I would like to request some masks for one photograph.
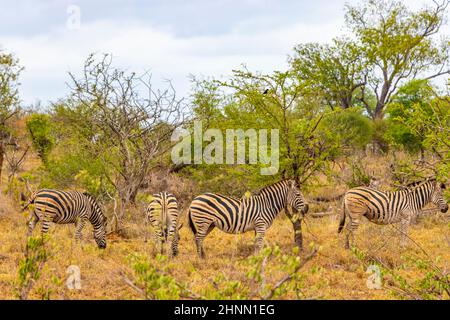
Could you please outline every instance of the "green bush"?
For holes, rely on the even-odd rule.
[[[51,117],[47,114],[32,114],[30,118],[26,122],[27,129],[30,135],[32,142],[34,148],[44,164],[47,164],[49,154],[52,149],[54,145],[54,138],[52,135],[52,126]]]
[[[327,132],[330,137],[337,140],[341,146],[362,149],[371,141],[374,129],[372,121],[363,114],[363,110],[360,108],[349,108],[347,109],[339,109],[327,115],[321,123],[320,128],[322,132]]]

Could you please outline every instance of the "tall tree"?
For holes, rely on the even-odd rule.
[[[356,96],[361,92],[360,88],[366,84],[366,59],[360,47],[352,40],[345,38],[335,38],[332,44],[322,44],[314,43],[300,44],[294,48],[294,55],[289,60],[293,71],[314,90],[320,91],[323,96],[325,101],[332,109],[339,108],[347,109],[355,105],[357,101]]]
[[[207,118],[210,125],[218,128],[227,129],[237,128],[241,129],[278,129],[280,141],[279,150],[273,148],[272,142],[266,146],[281,159],[279,169],[270,179],[275,180],[288,177],[294,178],[301,184],[305,183],[310,177],[326,166],[328,160],[332,159],[336,154],[336,144],[330,143],[325,132],[319,130],[324,111],[321,101],[321,97],[305,88],[304,82],[292,71],[276,71],[270,74],[263,74],[249,71],[245,68],[241,70],[233,70],[233,75],[225,81],[212,81],[215,86],[205,82],[194,98],[194,111],[201,120]],[[287,214],[293,225],[295,243],[302,248],[301,216],[297,214],[291,214],[288,210]],[[222,88],[228,97],[219,98],[218,93]]]
[[[2,170],[7,144],[12,142],[12,138],[11,131],[7,123],[19,112],[19,95],[18,90],[19,84],[18,79],[20,72],[24,69],[19,65],[19,61],[11,54],[0,52],[0,181],[1,183]]]
[[[448,52],[450,47],[448,40],[438,43],[434,36],[438,33],[444,21],[447,7],[450,1],[446,0],[440,3],[433,1],[434,6],[429,6],[414,12],[410,10],[401,2],[394,0],[370,0],[359,5],[346,5],[346,23],[356,37],[357,41],[367,60],[369,73],[366,86],[362,87],[362,102],[373,119],[381,119],[384,115],[385,108],[392,99],[398,89],[404,82],[419,77],[429,79],[450,73]],[[367,99],[366,91],[375,96],[376,101],[373,106]]]
[[[433,114],[432,101],[435,97],[435,93],[431,84],[426,80],[412,80],[399,88],[399,89],[386,109],[388,126],[387,131],[387,136],[391,138],[394,143],[401,145],[407,150],[411,152],[416,152],[420,151],[423,159],[425,150],[423,144],[426,138],[427,130],[422,130],[416,126],[414,130],[408,125],[404,123],[410,123],[411,119],[408,118],[417,116],[415,110],[420,108],[424,114],[426,113],[431,118]]]
[[[156,158],[170,148],[170,136],[181,120],[183,103],[181,99],[176,98],[174,88],[170,85],[164,90],[155,90],[151,84],[151,76],[147,74],[139,76],[134,73],[127,73],[113,66],[111,55],[105,55],[100,59],[91,54],[85,63],[82,77],[78,79],[75,75],[70,74],[72,81],[72,93],[69,102],[69,107],[82,117],[77,123],[87,148],[104,163],[104,176],[114,187],[120,200],[114,228],[120,231],[127,205],[134,200],[138,191]]]

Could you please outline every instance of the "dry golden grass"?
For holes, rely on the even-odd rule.
[[[151,238],[146,244],[143,235],[144,231],[142,225],[129,225],[135,236],[129,239],[110,237],[106,251],[98,250],[92,238],[91,229],[85,231],[85,236],[82,244],[75,242],[73,226],[52,226],[48,248],[51,255],[42,272],[42,277],[35,283],[29,298],[40,299],[39,289],[51,289],[50,299],[142,299],[141,295],[124,282],[122,274],[132,275],[129,256],[136,253],[154,260],[154,245]],[[342,236],[338,236],[336,232],[338,221],[337,215],[316,219],[309,217],[303,227],[305,248],[307,252],[309,243],[313,242],[320,248],[317,256],[307,263],[301,271],[303,275],[302,286],[302,297],[325,299],[389,299],[398,298],[387,288],[376,290],[367,289],[366,281],[368,276],[365,272],[365,267],[351,252],[344,250]],[[215,230],[204,241],[207,258],[204,262],[197,258],[191,232],[186,226],[181,230],[180,255],[169,262],[171,275],[188,286],[194,292],[203,293],[214,288],[212,284],[214,278],[223,272],[229,280],[247,281],[246,274],[249,267],[243,261],[252,254],[253,232],[240,235],[229,235]],[[3,194],[0,199],[0,299],[15,299],[19,262],[22,258],[25,244],[26,218]],[[406,262],[404,257],[412,254],[422,255],[420,249],[412,244],[404,251],[399,250],[396,234],[392,227],[382,227],[369,223],[363,223],[357,234],[357,245],[387,265],[397,269],[411,280],[418,279],[422,272]],[[439,266],[449,271],[450,253],[450,233],[448,217],[442,216],[438,218],[427,218],[411,228],[410,237],[424,248],[432,258],[440,257]],[[283,252],[290,253],[293,247],[293,234],[290,222],[283,216],[277,219],[266,235],[266,243],[279,245]],[[69,265],[77,265],[81,268],[82,290],[70,290],[65,287],[66,271]],[[285,274],[280,270],[271,269],[267,274],[268,282],[273,283]],[[287,293],[280,298],[286,299],[296,299],[295,293]],[[313,205],[312,210],[318,210]]]

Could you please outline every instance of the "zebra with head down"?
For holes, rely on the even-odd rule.
[[[102,249],[106,248],[106,226],[107,220],[98,204],[93,196],[85,192],[73,191],[65,191],[49,189],[41,189],[33,194],[23,207],[23,210],[27,209],[30,205],[34,205],[28,223],[28,235],[29,237],[40,220],[42,224],[41,229],[42,234],[48,233],[50,223],[61,224],[75,223],[76,227],[75,238],[80,240],[82,236],[82,231],[87,221],[90,222],[94,228],[93,235],[98,247]]]

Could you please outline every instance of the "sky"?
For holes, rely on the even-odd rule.
[[[347,2],[354,4],[356,0],[272,0],[152,0],[148,1],[128,0],[93,1],[83,0],[20,0],[12,1],[0,0],[0,49],[15,54],[25,68],[20,79],[21,84],[20,95],[24,105],[29,106],[39,101],[44,106],[68,95],[69,71],[79,75],[84,61],[90,53],[112,53],[116,66],[139,73],[149,71],[155,86],[163,86],[166,80],[171,80],[180,97],[189,95],[191,85],[189,76],[224,78],[244,63],[252,71],[270,72],[287,68],[287,58],[296,44],[310,42],[328,43],[333,37],[346,33],[344,22],[344,6]],[[432,0],[409,0],[407,5],[414,9]]]

